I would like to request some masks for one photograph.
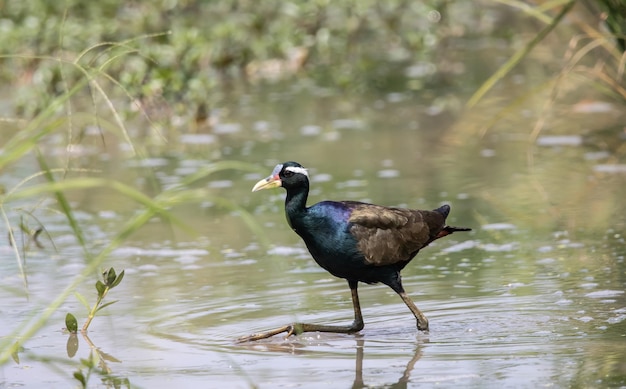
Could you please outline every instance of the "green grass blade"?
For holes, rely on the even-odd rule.
[[[98,272],[105,259],[131,235],[149,221],[155,214],[155,209],[146,209],[138,214],[123,226],[120,231],[99,254],[94,257],[83,270],[83,271],[72,280],[43,311],[31,319],[24,322],[17,326],[13,333],[5,334],[0,340],[0,366],[7,362],[19,349],[23,343],[35,335],[38,331],[60,307],[71,293],[89,276]]]
[[[88,302],[84,296],[78,292],[75,292],[74,294],[75,296],[87,310],[88,312],[91,308]]]
[[[255,172],[260,172],[262,171],[259,166],[248,163],[237,161],[219,161],[210,164],[197,172],[186,177],[181,181],[180,186],[185,187],[190,185],[195,182],[205,178],[210,175],[220,171],[227,170],[235,170]]]
[[[89,260],[91,255],[87,247],[83,232],[74,216],[72,209],[62,190],[58,190],[53,193],[62,212],[65,216],[79,244],[83,250],[86,259]],[[35,148],[36,152],[37,160],[44,174],[44,176],[49,182],[54,183],[55,179],[47,164],[47,163],[41,154],[38,148]]]
[[[2,202],[0,200],[0,212],[7,228],[8,234],[9,242],[12,248],[20,273],[20,275],[23,281],[25,291],[28,293],[28,284],[27,275],[25,272],[23,264],[23,260],[21,255],[13,232],[13,228],[6,213]]]
[[[82,79],[76,83],[73,87],[53,100],[42,112],[29,122],[27,126],[19,131],[10,139],[3,146],[0,150],[0,168],[4,167],[9,164],[19,159],[28,153],[37,146],[39,140],[59,127],[60,123],[66,119],[56,119],[50,122],[46,123],[70,98],[87,85],[87,79]]]
[[[519,50],[503,65],[490,77],[485,81],[471,97],[466,104],[466,109],[472,109],[496,83],[505,76],[540,42],[557,26],[562,19],[572,8],[576,2],[576,0],[570,0],[561,10],[559,14],[527,44]]]
[[[214,202],[219,206],[229,210],[238,214],[251,231],[257,236],[263,246],[267,247],[271,246],[269,240],[265,231],[262,227],[257,221],[252,214],[248,212],[243,208],[234,202],[222,197],[216,197],[211,199]]]

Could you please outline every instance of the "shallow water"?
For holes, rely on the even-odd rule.
[[[63,136],[45,140],[42,149],[49,161],[63,167],[66,156],[154,196],[214,161],[232,159],[259,165],[259,172],[226,171],[196,185],[210,194],[204,201],[177,204],[172,210],[195,234],[155,218],[110,255],[104,266],[126,271],[124,281],[104,301],[120,300],[99,313],[85,338],[79,334],[77,355],[67,356],[68,335],[63,331],[65,314],[71,311],[82,325],[87,312],[78,299],[71,295],[12,361],[0,367],[0,387],[66,387],[78,384],[71,374],[84,367],[78,361],[96,349],[111,376],[127,379],[133,387],[151,388],[192,387],[272,388],[451,387],[590,387],[626,385],[626,210],[623,154],[616,153],[618,137],[599,138],[585,130],[623,124],[623,107],[597,101],[602,110],[578,108],[566,111],[536,139],[531,136],[536,112],[523,112],[523,120],[506,120],[480,136],[475,130],[484,118],[467,117],[457,108],[467,92],[454,90],[451,97],[418,96],[409,92],[347,98],[297,84],[288,86],[259,87],[246,96],[234,96],[227,116],[213,128],[190,133],[174,131],[168,144],[151,146],[150,158],[135,159],[111,138],[103,148],[99,131],[88,132],[81,146],[67,150]],[[283,335],[252,343],[236,344],[237,337],[298,321],[331,324],[350,324],[353,314],[348,285],[319,268],[284,220],[283,190],[250,193],[252,185],[284,160],[298,160],[310,169],[313,184],[309,203],[330,199],[362,200],[387,205],[432,209],[445,202],[452,205],[449,224],[474,228],[471,233],[456,233],[425,248],[403,272],[404,287],[431,322],[428,334],[417,331],[414,318],[397,295],[383,285],[361,285],[359,291],[366,327],[356,335],[309,333],[284,339]],[[40,236],[41,250],[25,238],[19,242],[26,256],[27,289],[22,281],[12,247],[0,245],[0,336],[7,337],[48,305],[86,265],[84,255],[64,217],[53,210],[54,201],[18,202],[7,208],[11,223],[17,226],[21,209],[32,210],[48,231]],[[67,193],[94,252],[102,248],[137,210],[137,204],[113,191],[94,189]],[[8,190],[40,168],[28,156],[4,171],[2,185]],[[264,234],[252,232],[239,213],[219,206],[218,198],[231,200],[253,215]],[[95,276],[77,289],[91,304],[95,300]],[[95,373],[90,378],[90,387],[112,386]]]
[[[269,154],[313,163],[311,202],[329,198],[367,200],[385,204],[431,209],[444,201],[453,204],[449,223],[475,228],[471,233],[458,233],[436,242],[422,251],[403,273],[404,286],[430,321],[430,333],[417,332],[413,316],[389,287],[364,285],[359,288],[366,328],[356,335],[310,333],[285,339],[281,335],[253,343],[235,344],[235,338],[295,321],[337,324],[352,322],[348,284],[327,274],[312,261],[302,243],[284,222],[282,191],[250,193],[251,186],[262,174],[231,172],[207,182],[205,186],[244,205],[264,227],[269,246],[265,247],[236,214],[205,204],[184,204],[175,211],[199,233],[194,237],[156,219],[112,254],[106,265],[127,272],[123,283],[106,298],[119,301],[97,315],[89,331],[89,341],[110,358],[104,360],[112,375],[128,379],[133,386],[157,388],[176,385],[211,387],[417,387],[426,384],[446,387],[593,386],[625,384],[626,320],[624,220],[622,197],[625,176],[618,174],[597,175],[592,161],[567,170],[567,181],[560,176],[562,159],[584,158],[584,146],[541,145],[537,150],[541,174],[525,176],[511,151],[521,146],[514,138],[492,139],[485,157],[480,144],[420,148],[420,154],[396,152],[393,146],[376,147],[365,155],[335,160],[307,155],[307,141],[333,156],[335,148],[355,147],[355,141],[378,145],[390,134],[375,131],[343,133],[340,139],[321,144],[300,133],[285,131],[279,150]],[[86,265],[63,218],[48,212],[41,218],[54,241],[56,252],[47,238],[40,239],[45,248],[27,250],[28,300],[24,295],[10,248],[2,247],[3,297],[0,304],[0,327],[8,330],[42,308]],[[6,364],[0,371],[4,385],[32,387],[68,387],[78,366],[72,362],[89,355],[89,342],[79,335],[79,350],[72,359],[66,355],[65,313],[73,312],[82,324],[85,312],[78,300],[71,297],[19,354],[19,363]],[[92,192],[72,196],[93,247],[99,247],[132,210],[122,197]],[[200,168],[205,162],[178,156],[141,163],[112,163],[110,173],[140,177],[147,165],[165,186]],[[584,191],[569,194],[584,201],[581,205],[564,196],[566,208],[547,203],[533,209],[536,192],[517,193],[518,198],[491,199],[495,193],[514,193],[505,184],[525,187],[537,179],[550,196],[562,196],[562,186],[576,182],[603,188],[604,193],[588,197]],[[92,280],[80,286],[79,292],[92,302],[95,297]],[[477,154],[474,160],[458,170],[455,155]],[[483,160],[506,160],[508,165],[487,169]],[[398,149],[411,148],[401,142],[409,130],[397,131]],[[612,207],[615,218],[599,217],[604,205]],[[260,152],[233,155],[254,160]],[[269,172],[274,161],[261,162]],[[428,171],[413,168],[427,162]]]

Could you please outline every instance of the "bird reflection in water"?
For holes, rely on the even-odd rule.
[[[368,388],[368,385],[364,382],[363,377],[364,346],[365,342],[363,338],[357,336],[356,341],[356,355],[355,378],[351,389],[359,389]],[[403,375],[394,383],[384,385],[385,388],[394,389],[406,389],[410,379],[410,375],[416,364],[423,354],[421,346],[418,343],[413,356],[406,366]]]
[[[311,355],[314,351],[311,350],[311,345],[315,345],[315,341],[307,338],[307,342],[303,343],[299,341],[264,342],[260,343],[243,343],[242,345],[252,350],[259,351],[261,350],[271,352],[287,353],[295,355]],[[396,381],[382,385],[382,387],[394,389],[405,389],[410,381],[410,376],[416,364],[423,354],[422,343],[428,342],[427,338],[420,337],[417,341],[415,346],[415,350],[411,358],[406,365],[403,373]],[[355,371],[352,389],[362,389],[370,387],[364,380],[363,376],[364,372],[363,368],[363,364],[366,359],[365,344],[365,338],[361,335],[355,335]],[[375,387],[381,387],[378,383]],[[326,342],[321,343],[327,346]],[[389,373],[387,368],[386,373]],[[376,368],[377,371],[381,369]]]

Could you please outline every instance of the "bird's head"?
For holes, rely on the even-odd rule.
[[[277,165],[269,176],[261,180],[255,184],[252,190],[254,192],[259,190],[279,187],[283,187],[286,189],[294,188],[304,186],[308,186],[308,171],[298,163],[290,161]]]

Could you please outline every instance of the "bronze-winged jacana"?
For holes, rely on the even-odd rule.
[[[293,323],[269,331],[238,338],[239,342],[263,339],[284,332],[289,335],[316,331],[323,332],[352,333],[360,331],[364,326],[357,290],[358,282],[372,284],[380,282],[389,286],[397,293],[415,316],[418,330],[428,331],[428,320],[408,296],[402,286],[400,272],[416,255],[423,248],[433,241],[457,231],[469,231],[469,228],[452,227],[444,224],[451,208],[446,204],[432,211],[395,208],[353,201],[323,201],[310,207],[306,206],[309,189],[308,171],[297,162],[286,162],[276,166],[270,176],[261,180],[253,187],[252,191],[280,187],[286,188],[285,208],[287,220],[292,229],[303,239],[312,256],[319,265],[333,275],[347,280],[351,291],[355,317],[354,322],[347,326],[337,326],[301,323]]]

